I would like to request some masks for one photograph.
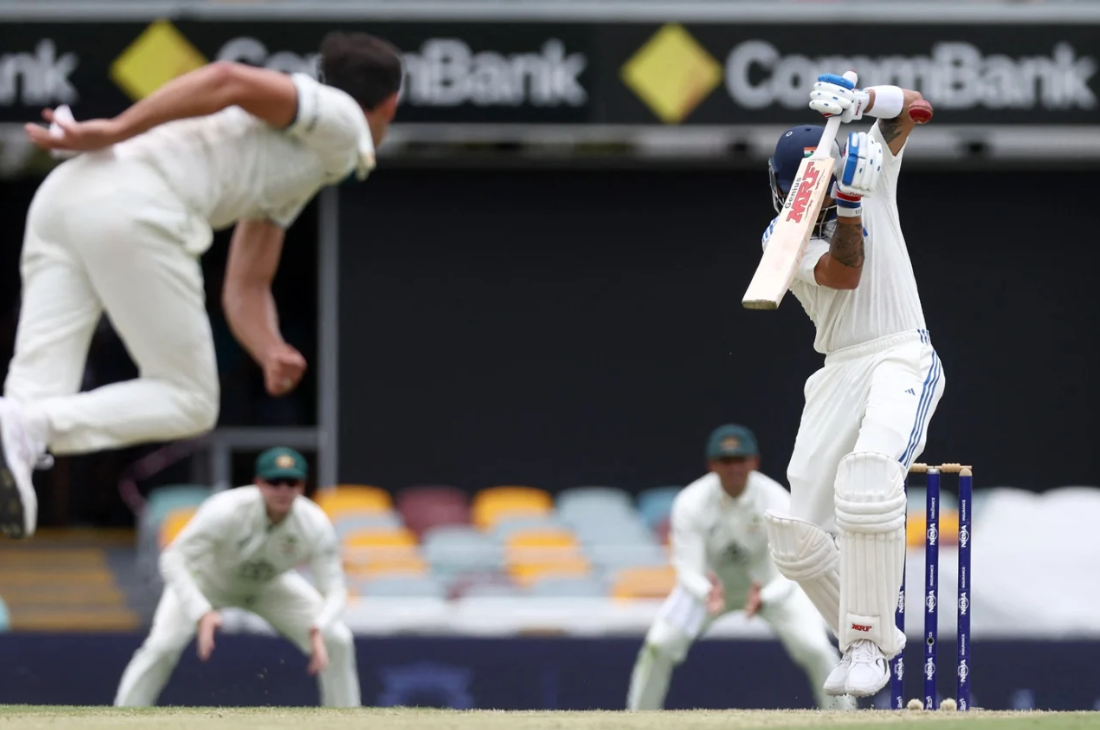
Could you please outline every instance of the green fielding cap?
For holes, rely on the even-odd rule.
[[[257,458],[255,468],[256,476],[266,481],[277,479],[288,479],[303,480],[307,479],[309,470],[307,461],[298,451],[285,447],[275,447],[264,452]]]
[[[735,424],[728,424],[719,427],[711,434],[708,440],[706,454],[708,460],[712,460],[733,457],[749,457],[758,455],[758,448],[756,438],[752,431],[743,426]]]

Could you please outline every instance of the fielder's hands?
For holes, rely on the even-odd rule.
[[[197,633],[197,651],[199,659],[204,662],[209,659],[215,646],[214,637],[216,630],[222,626],[222,618],[218,612],[212,610],[203,615],[199,622]]]
[[[814,85],[809,105],[811,109],[829,117],[840,115],[841,122],[846,123],[861,119],[863,112],[869,104],[869,92],[856,88],[852,82],[840,75],[832,74],[822,74]]]
[[[284,342],[274,346],[265,354],[262,364],[266,389],[269,394],[276,397],[285,395],[295,389],[303,377],[307,367],[306,359],[292,346]]]
[[[761,586],[759,582],[754,581],[749,590],[744,609],[746,619],[751,619],[759,610],[761,606]]]
[[[51,109],[45,109],[42,113],[43,120],[55,126],[56,134],[38,124],[28,123],[24,128],[31,142],[43,149],[77,152],[99,150],[124,140],[126,136],[121,124],[113,119],[97,119],[80,122],[74,120],[67,114],[57,114]]]
[[[721,613],[725,610],[725,599],[724,588],[720,580],[715,573],[712,571],[707,574],[712,586],[706,601],[706,609],[709,615],[715,616]]]
[[[315,628],[310,630],[311,658],[308,668],[309,675],[316,675],[323,671],[327,668],[329,662],[325,646],[321,632]]]

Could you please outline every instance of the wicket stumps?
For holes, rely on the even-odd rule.
[[[941,474],[958,474],[958,529],[957,676],[956,701],[959,712],[970,708],[970,624],[972,512],[972,467],[952,463],[938,465],[912,464],[909,474],[926,474],[924,599],[924,658],[923,671],[924,681],[923,706],[927,711],[938,708],[936,688],[938,625],[940,518],[941,509],[940,488]],[[891,706],[895,709],[906,709],[904,686],[904,657],[900,654],[891,661]],[[905,631],[906,573],[904,566],[895,617],[896,627]]]

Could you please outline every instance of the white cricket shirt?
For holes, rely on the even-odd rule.
[[[818,285],[813,271],[820,258],[829,251],[831,236],[836,224],[832,222],[825,227],[824,238],[811,238],[790,290],[800,302],[816,327],[815,350],[823,354],[898,333],[927,328],[912,266],[901,229],[896,197],[897,185],[904,149],[896,156],[891,152],[876,123],[868,134],[883,146],[883,168],[874,193],[862,199],[862,220],[865,233],[865,259],[860,283],[855,290],[836,290]],[[763,236],[764,249],[775,226],[775,218]]]
[[[191,520],[161,555],[160,568],[167,587],[175,591],[189,617],[196,622],[212,608],[211,594],[220,600],[244,599],[275,578],[303,564],[308,564],[314,580],[324,599],[323,607],[312,625],[323,631],[335,622],[346,605],[347,593],[338,541],[333,526],[321,508],[305,497],[297,498],[286,518],[277,524],[270,523],[259,487],[249,485],[214,494],[203,502]]]
[[[761,583],[761,604],[771,604],[786,597],[796,585],[781,576],[770,555],[764,523],[764,512],[769,509],[785,512],[789,511],[789,493],[778,482],[755,470],[749,476],[745,491],[736,499],[729,497],[722,488],[718,475],[711,472],[685,487],[674,499],[671,516],[672,560],[680,586],[699,599],[705,599],[711,587],[707,574],[712,569],[723,584],[728,609],[737,610],[743,607],[753,580]]]
[[[114,153],[118,158],[142,160],[163,175],[186,206],[213,231],[227,228],[242,219],[266,219],[287,228],[322,187],[343,181],[354,171],[363,180],[374,166],[374,145],[363,110],[348,93],[322,84],[304,73],[291,75],[298,92],[298,111],[290,127],[279,130],[235,106],[211,115],[169,122],[114,147]],[[188,241],[188,251],[200,255],[210,246],[212,231],[204,242]]]

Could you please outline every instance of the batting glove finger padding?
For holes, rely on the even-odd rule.
[[[860,120],[869,101],[869,94],[864,90],[854,88],[852,82],[839,75],[824,74],[815,82],[811,95],[810,108],[826,116],[840,115],[843,123]]]

